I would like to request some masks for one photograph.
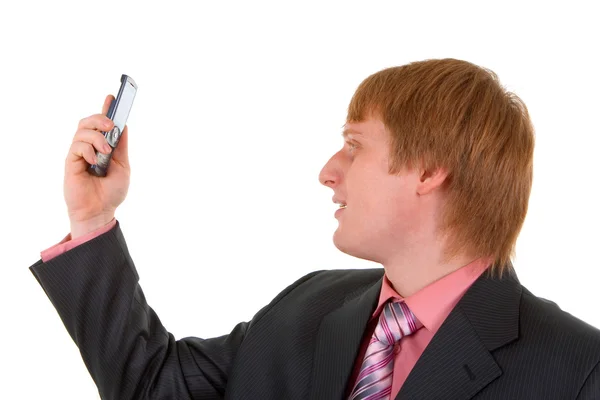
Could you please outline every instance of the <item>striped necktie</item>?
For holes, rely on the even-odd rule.
[[[394,359],[394,344],[403,337],[411,334],[423,326],[409,309],[404,301],[387,302],[384,307],[367,349],[356,383],[349,398],[351,400],[374,400],[389,399],[391,394]]]

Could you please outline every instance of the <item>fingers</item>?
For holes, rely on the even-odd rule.
[[[73,141],[66,161],[77,161],[81,158],[83,158],[90,164],[96,164],[95,155],[96,150],[102,153],[106,154],[110,153],[111,149],[106,140],[103,134],[98,131],[89,129],[81,129],[77,131]]]
[[[83,158],[91,165],[97,164],[97,158],[96,160],[94,148],[89,144],[82,142],[74,142],[71,146],[69,153],[67,157],[67,162],[76,162]]]
[[[110,107],[111,102],[114,100],[114,96],[110,95],[106,95],[108,96],[105,99],[104,104],[102,108],[102,114],[106,116]]]
[[[128,152],[128,129],[127,124],[122,133],[117,146],[114,150],[113,153],[112,159],[126,167],[129,165]]]
[[[97,114],[90,116],[79,121],[78,130],[84,129],[88,129],[102,131],[108,131],[113,128],[114,123],[106,116],[102,114]]]
[[[93,115],[89,117],[83,119],[79,122],[78,129],[93,129],[106,132],[112,128],[114,124],[112,120],[111,120],[106,116],[110,107],[111,103],[114,99],[114,96],[110,95],[107,95],[104,102],[102,109],[102,113]]]
[[[109,146],[103,133],[109,131],[113,128],[114,124],[106,115],[114,98],[112,95],[107,95],[102,108],[102,114],[96,114],[83,119],[79,122],[78,129],[75,135],[67,158],[67,162],[76,162],[83,158],[90,164],[96,164],[95,150],[108,155],[113,149]],[[128,130],[126,125],[120,137],[118,146],[114,149],[113,156],[113,160],[125,166],[128,166]]]

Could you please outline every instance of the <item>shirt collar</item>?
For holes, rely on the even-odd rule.
[[[404,300],[409,308],[426,329],[435,334],[451,311],[468,289],[490,265],[490,258],[480,258],[432,283],[410,296],[404,298],[398,294],[385,274],[384,276],[378,304],[371,318],[377,318],[386,302],[391,299]]]

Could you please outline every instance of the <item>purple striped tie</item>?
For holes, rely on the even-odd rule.
[[[369,343],[355,386],[352,391],[349,400],[374,400],[389,399],[391,394],[394,359],[394,344],[403,337],[411,334],[423,326],[416,318],[403,301],[388,302],[384,307],[372,337]]]

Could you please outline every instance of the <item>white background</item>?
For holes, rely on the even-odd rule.
[[[600,326],[598,304],[600,197],[598,189],[599,101],[598,14],[588,2],[551,3],[497,2],[347,2],[205,2],[105,2],[23,1],[0,5],[0,107],[2,120],[0,281],[1,337],[0,398],[95,399],[97,390],[61,320],[28,268],[39,259],[40,251],[60,241],[70,230],[62,195],[63,163],[80,118],[99,112],[106,94],[116,94],[121,74],[131,75],[140,87],[129,119],[132,178],[128,198],[117,212],[148,301],[176,338],[188,336],[210,337],[226,333],[239,321],[246,320],[297,278],[316,269],[374,267],[378,265],[349,257],[335,249],[331,237],[337,225],[331,190],[318,184],[318,174],[326,160],[342,146],[341,129],[350,97],[362,79],[382,68],[423,59],[449,57],[465,59],[494,70],[508,89],[513,90],[527,103],[536,129],[535,174],[528,217],[518,243],[516,265],[519,278],[534,294],[556,301],[561,308],[595,326]]]

